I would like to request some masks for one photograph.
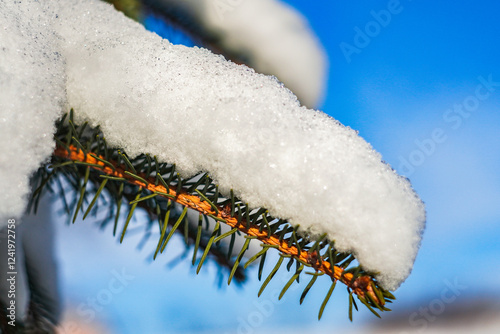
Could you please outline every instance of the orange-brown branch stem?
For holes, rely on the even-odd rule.
[[[109,161],[115,168],[113,169],[91,155],[86,153],[71,144],[69,147],[70,152],[65,148],[58,145],[54,151],[54,155],[74,161],[85,162],[101,167],[91,167],[102,172],[110,176],[123,178],[131,184],[137,185],[154,193],[160,193],[159,196],[166,193],[173,197],[172,200],[182,205],[206,215],[210,215],[232,227],[250,236],[253,236],[260,240],[262,243],[277,247],[283,254],[287,254],[295,258],[301,262],[312,266],[316,270],[325,273],[335,280],[339,280],[350,288],[354,293],[363,298],[368,294],[373,300],[377,301],[380,305],[384,305],[384,300],[380,300],[374,291],[371,284],[372,280],[370,276],[361,276],[352,281],[353,274],[349,273],[345,273],[343,268],[336,266],[332,267],[329,261],[321,261],[317,259],[317,255],[303,250],[299,251],[296,246],[289,246],[288,240],[284,239],[280,240],[279,236],[275,235],[269,235],[266,229],[260,231],[259,228],[250,222],[249,224],[243,219],[238,222],[238,219],[232,216],[222,207],[218,207],[217,213],[211,205],[198,196],[182,192],[177,193],[176,187],[170,187],[167,189],[161,184],[155,185],[155,179],[142,174],[137,174],[147,182],[147,184],[132,177],[125,172],[125,169],[118,167],[116,162]],[[99,158],[105,160],[101,155]]]

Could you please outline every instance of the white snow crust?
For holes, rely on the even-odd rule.
[[[39,167],[41,163],[49,158],[54,148],[53,137],[55,120],[63,113],[62,106],[65,101],[65,85],[64,62],[58,48],[58,37],[55,31],[50,28],[52,17],[47,14],[53,10],[46,2],[22,1],[2,1],[0,3],[0,227],[7,225],[7,219],[20,218],[24,211],[29,190],[29,176]]]
[[[381,160],[381,156],[353,130],[321,112],[302,107],[296,97],[275,78],[259,74],[245,66],[234,64],[204,49],[172,45],[102,2],[89,0],[51,0],[47,1],[0,2],[1,143],[0,216],[18,215],[24,208],[28,177],[49,155],[54,146],[51,140],[54,120],[70,107],[74,108],[80,121],[87,120],[93,126],[100,125],[110,145],[121,147],[131,156],[146,152],[156,156],[162,161],[174,163],[187,175],[207,170],[225,192],[234,189],[237,196],[254,207],[267,207],[272,215],[287,219],[314,234],[328,233],[340,251],[352,251],[365,269],[375,272],[380,283],[388,289],[396,289],[409,274],[416,256],[425,222],[425,208],[407,179],[399,176]]]

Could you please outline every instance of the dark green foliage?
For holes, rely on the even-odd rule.
[[[121,207],[129,208],[119,240],[124,241],[135,210],[144,210],[151,219],[146,224],[147,238],[156,225],[159,239],[153,256],[154,260],[163,252],[175,232],[179,232],[188,247],[193,249],[192,262],[197,268],[197,274],[208,258],[212,258],[220,265],[228,269],[228,285],[233,279],[240,283],[245,280],[244,268],[259,259],[258,278],[262,278],[267,252],[272,248],[280,249],[279,260],[264,281],[258,295],[262,293],[280,268],[285,256],[289,259],[286,268],[293,274],[283,288],[279,298],[281,299],[294,281],[298,282],[306,267],[313,269],[312,276],[300,297],[301,304],[319,276],[324,276],[324,260],[331,269],[335,266],[345,269],[340,277],[333,278],[331,273],[327,275],[333,281],[321,306],[319,314],[320,319],[338,279],[349,286],[359,278],[372,276],[357,265],[350,266],[355,260],[354,255],[336,250],[334,241],[328,240],[326,234],[319,236],[310,235],[298,226],[292,226],[285,220],[274,217],[264,208],[252,208],[237,198],[233,190],[228,194],[219,193],[219,188],[205,171],[186,179],[177,172],[174,164],[159,162],[156,156],[145,154],[131,158],[122,149],[109,146],[99,128],[91,129],[86,123],[80,127],[73,122],[73,111],[57,124],[56,142],[63,154],[54,154],[51,165],[40,168],[34,179],[36,185],[31,204],[35,210],[43,189],[60,192],[66,214],[72,214],[73,223],[81,211],[84,219],[107,207],[109,215],[100,225],[105,226],[112,221],[114,235],[120,223]],[[367,293],[358,297],[363,304],[376,315],[375,308],[381,311],[389,310],[378,301],[388,302],[395,297],[378,286],[375,280],[371,277],[370,286],[375,293],[374,297]],[[175,201],[179,194],[195,195],[200,201],[209,205],[211,212],[201,212],[195,222],[190,222],[187,218],[188,207],[183,207]],[[232,254],[237,236],[249,230],[259,234],[262,250],[244,262],[244,256],[254,236],[248,235],[238,255]],[[96,162],[72,161],[66,157],[73,150],[89,154]],[[221,222],[226,223],[226,217],[232,217],[242,224],[233,228],[222,234]],[[349,317],[352,318],[352,307],[355,303],[351,292],[349,296]],[[166,192],[146,189],[147,185],[163,186]],[[215,220],[215,229],[209,230],[209,216]],[[346,274],[353,275],[349,280],[343,279]],[[109,171],[122,173],[113,175]],[[294,251],[283,251],[288,247]]]

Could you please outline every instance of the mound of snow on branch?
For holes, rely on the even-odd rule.
[[[87,120],[93,126],[100,125],[109,143],[124,148],[129,155],[149,153],[164,161],[174,163],[187,175],[207,170],[225,192],[234,189],[237,196],[254,207],[267,207],[271,213],[318,234],[326,232],[340,250],[353,252],[365,269],[378,273],[377,278],[387,289],[395,289],[409,275],[418,249],[425,220],[424,206],[406,179],[399,176],[381,160],[381,156],[354,131],[321,112],[301,107],[296,97],[275,78],[257,74],[250,68],[232,63],[203,49],[174,46],[100,1],[82,0],[53,0],[43,7],[36,1],[0,2],[0,67],[2,140],[0,144],[2,163],[0,214],[2,218],[20,214],[25,201],[20,199],[28,193],[27,178],[49,155],[54,145],[51,141],[54,120],[71,105],[80,121]]]

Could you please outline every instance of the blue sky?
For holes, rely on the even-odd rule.
[[[330,63],[328,88],[322,110],[355,129],[380,152],[388,163],[411,179],[415,189],[426,203],[428,219],[423,241],[412,275],[396,293],[398,299],[392,308],[410,308],[439,294],[449,281],[457,280],[466,287],[462,297],[479,295],[485,292],[500,295],[500,245],[498,241],[500,236],[500,68],[499,26],[500,4],[495,1],[458,2],[454,1],[379,1],[351,2],[287,0],[307,17],[327,51]],[[89,310],[88,299],[106,290],[114,270],[126,272],[133,279],[105,305],[100,305],[95,318],[83,320],[106,323],[112,333],[232,333],[249,320],[249,315],[267,305],[271,311],[252,329],[253,333],[313,330],[319,333],[340,327],[354,331],[375,318],[363,310],[356,315],[352,325],[347,321],[347,298],[344,289],[336,290],[321,322],[317,321],[317,311],[328,286],[319,282],[301,307],[298,302],[304,283],[296,290],[287,292],[284,303],[278,304],[271,294],[289,277],[282,271],[259,300],[256,295],[260,285],[255,272],[249,271],[249,282],[242,287],[230,286],[221,290],[216,287],[216,266],[208,265],[197,277],[187,259],[171,270],[164,265],[184,250],[180,242],[173,240],[179,247],[169,245],[170,254],[154,263],[148,263],[150,244],[142,252],[135,249],[139,239],[130,238],[124,245],[118,245],[108,230],[100,231],[88,221],[68,227],[62,226],[58,230],[62,288],[68,305]],[[374,13],[396,7],[387,25],[371,36],[370,41],[347,59],[340,46],[345,43],[356,47],[356,28],[374,27]],[[462,106],[462,115],[452,110]],[[482,99],[476,97],[478,88]],[[494,83],[485,86],[484,80]]]

